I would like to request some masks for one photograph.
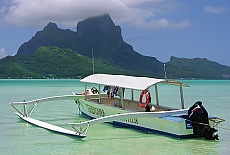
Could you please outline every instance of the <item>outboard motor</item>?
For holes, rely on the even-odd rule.
[[[209,124],[208,116],[208,112],[206,110],[202,105],[202,103],[201,101],[197,101],[194,105],[189,108],[188,113],[189,120],[191,121],[191,125],[193,126],[193,132],[195,135],[203,137],[208,140],[219,140],[218,138],[218,134],[214,135],[214,133],[219,130],[214,129],[216,128],[211,128]]]

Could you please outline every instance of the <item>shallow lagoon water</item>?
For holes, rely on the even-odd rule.
[[[62,155],[69,154],[130,154],[178,154],[229,154],[230,136],[230,123],[229,119],[230,99],[230,80],[186,80],[182,81],[192,86],[188,88],[184,88],[185,108],[189,107],[198,100],[202,101],[209,114],[221,117],[226,120],[218,129],[218,133],[220,137],[220,141],[208,141],[201,138],[195,139],[179,139],[148,133],[141,132],[137,130],[127,129],[109,124],[99,124],[90,126],[87,137],[83,139],[79,139],[58,134],[49,131],[29,124],[22,121],[15,115],[15,111],[8,103],[17,101],[30,100],[44,97],[70,94],[73,92],[84,92],[84,84],[79,82],[79,80],[30,80],[0,80],[0,107],[1,111],[0,116],[0,127],[1,155],[21,154],[28,155],[32,154],[37,155],[58,154]],[[72,128],[67,123],[83,121],[88,119],[79,115],[77,104],[70,100],[64,101],[49,102],[38,104],[31,117],[70,129]],[[162,85],[159,88],[160,103],[171,106],[180,107],[179,92],[178,87]],[[136,97],[140,97],[138,91]]]

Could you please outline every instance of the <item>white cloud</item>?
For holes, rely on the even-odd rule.
[[[7,55],[7,53],[4,48],[0,48],[0,59],[6,57]]]
[[[109,13],[115,23],[121,24],[122,23],[127,23],[135,26],[147,28],[182,28],[186,27],[190,25],[189,21],[186,20],[177,22],[172,22],[164,18],[160,17],[161,12],[170,12],[174,10],[178,7],[173,1],[159,0],[83,0],[35,0],[12,0],[12,3],[7,5],[9,6],[5,14],[5,21],[11,24],[23,26],[29,26],[33,27],[36,26],[38,27],[46,25],[50,21],[58,24],[72,27],[76,25],[78,21],[79,21],[91,16],[100,15],[105,13]]]
[[[144,22],[141,20],[137,21],[139,20],[135,21],[136,22],[135,25],[139,27],[142,27],[148,29],[164,28],[170,28],[174,29],[185,28],[189,26],[190,26],[190,22],[187,20],[186,20],[179,22],[175,23],[171,22],[166,19],[162,19],[154,20],[154,19],[148,22]]]
[[[230,9],[226,7],[215,7],[207,6],[204,8],[204,12],[211,14],[221,14],[226,13],[230,11]]]

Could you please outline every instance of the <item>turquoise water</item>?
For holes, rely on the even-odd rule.
[[[51,96],[72,94],[70,92],[83,92],[84,88],[84,84],[80,83],[79,80],[0,80],[0,132],[0,136],[1,146],[0,144],[1,155],[9,155],[13,154],[24,155],[44,155],[55,154],[59,155],[72,154],[135,154],[141,155],[150,154],[184,154],[229,154],[230,136],[230,124],[229,120],[230,98],[230,81],[190,80],[182,81],[192,86],[188,88],[184,88],[184,95],[186,108],[190,107],[196,100],[201,100],[208,111],[212,115],[218,116],[226,120],[222,125],[218,133],[220,137],[220,141],[209,141],[202,139],[189,139],[181,140],[159,135],[144,133],[136,130],[120,128],[109,124],[100,124],[90,126],[86,139],[78,139],[57,134],[31,125],[22,121],[14,114],[15,110],[7,103],[18,101],[29,100]],[[87,119],[79,115],[77,106],[71,101],[39,103],[33,112],[32,117],[57,125],[70,129],[69,122],[77,122]],[[159,89],[159,97],[165,99],[160,99],[160,103],[176,107],[180,107],[179,90],[176,86],[168,86],[162,85]]]

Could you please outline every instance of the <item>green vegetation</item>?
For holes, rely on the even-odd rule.
[[[168,73],[171,77],[172,78],[176,78],[181,77],[179,78],[193,79],[191,78],[200,79],[229,79],[230,75],[230,67],[219,64],[215,62],[210,61],[205,58],[197,58],[191,59],[183,58],[171,57],[170,61],[167,63],[167,67],[169,71]]]
[[[13,79],[22,78],[81,78],[86,76],[92,74],[93,63],[92,58],[87,57],[73,51],[69,49],[63,49],[56,47],[49,47],[41,46],[37,51],[32,54],[22,54],[14,56],[9,56],[4,58],[0,60],[0,78],[15,78]],[[229,79],[230,71],[230,67],[224,66],[214,62],[204,59],[199,58],[191,59],[171,57],[171,60],[166,64],[167,78],[204,79]],[[134,67],[133,70],[127,70],[131,66],[123,67],[115,64],[108,60],[101,58],[94,59],[95,73],[120,74],[133,75],[140,76],[159,77],[163,78],[164,74],[162,71],[156,72],[151,72],[145,69],[141,71]],[[150,61],[152,58],[146,57],[145,59]],[[129,56],[131,60],[133,58]],[[139,61],[145,61],[140,59]],[[137,63],[133,65],[139,65]],[[163,71],[163,64],[162,69]]]
[[[35,53],[31,55],[25,54],[14,56],[10,56],[3,58],[0,62],[0,78],[79,78],[84,77],[92,73],[92,59],[75,52],[69,49],[64,50],[56,47],[47,47],[41,46]],[[123,74],[121,73],[129,72],[121,68],[115,66],[111,66],[107,64],[103,59],[95,59],[95,73],[118,73]]]
[[[14,56],[9,56],[0,60],[0,78],[15,78],[13,79],[22,78],[81,78],[86,76],[92,74],[92,58],[87,57],[73,51],[69,49],[62,49],[55,47],[48,47],[42,46],[33,54],[22,54]],[[222,74],[230,75],[230,71],[229,67],[221,65],[217,63],[204,59],[197,58],[195,59],[189,59],[172,57],[170,61],[167,63],[166,67],[168,78],[184,78],[189,79],[193,78],[202,79],[223,79]],[[156,77],[156,75],[161,73],[149,72],[145,70],[141,71],[131,71],[113,64],[109,60],[98,58],[94,60],[95,69],[95,73],[121,74],[143,76],[151,76]],[[162,76],[163,78],[163,71]]]

